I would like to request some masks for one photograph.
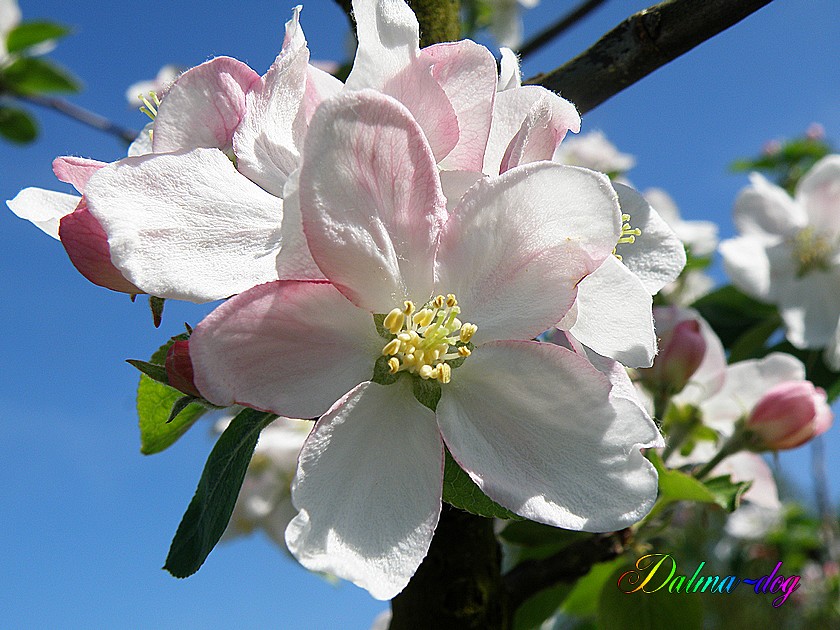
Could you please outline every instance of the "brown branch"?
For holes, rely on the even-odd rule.
[[[668,0],[635,14],[617,26],[582,54],[549,73],[535,76],[527,81],[561,93],[563,97],[575,103],[581,113],[587,112],[645,76],[719,33],[766,5],[773,0]]]
[[[594,535],[589,538],[570,544],[554,555],[547,558],[522,562],[505,575],[503,579],[508,595],[508,604],[511,610],[515,610],[530,597],[545,589],[560,583],[570,583],[586,575],[595,564],[614,559],[623,553],[629,541],[630,530],[626,529],[618,532]]]
[[[72,119],[93,128],[113,135],[129,144],[136,139],[138,132],[120,126],[102,116],[74,104],[62,98],[32,94],[22,94],[15,92],[7,92],[9,97],[55,111]]]
[[[532,54],[549,42],[563,33],[585,17],[591,12],[607,0],[587,0],[564,16],[554,24],[528,40],[517,51],[521,59],[523,59]]]

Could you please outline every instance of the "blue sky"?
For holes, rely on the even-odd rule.
[[[9,212],[0,212],[0,321],[6,331],[0,349],[0,462],[0,501],[4,534],[0,549],[0,620],[4,626],[53,627],[247,627],[365,628],[385,605],[350,584],[334,586],[300,568],[259,536],[218,546],[198,575],[179,582],[161,570],[172,535],[190,499],[212,444],[207,425],[198,425],[163,455],[141,456],[133,404],[137,374],[123,359],[145,357],[186,322],[197,323],[207,308],[169,303],[161,330],[153,330],[145,303],[89,285],[70,265],[60,245]],[[733,234],[730,215],[733,199],[747,178],[726,173],[734,157],[755,153],[768,139],[799,135],[813,120],[823,123],[831,140],[840,140],[840,78],[837,65],[840,22],[836,0],[779,0],[584,116],[583,130],[601,129],[622,150],[638,157],[629,177],[640,189],[658,185],[671,193],[687,218],[716,220],[724,237]],[[72,100],[129,127],[141,128],[145,117],[125,103],[123,93],[133,81],[153,77],[163,63],[192,66],[214,55],[233,55],[264,73],[278,51],[292,3],[239,1],[108,3],[21,0],[25,18],[52,18],[75,28],[52,56],[81,76],[87,89]],[[125,153],[118,141],[51,113],[37,111],[43,132],[40,141],[23,149],[0,143],[0,199],[9,199],[27,185],[64,190],[53,177],[49,166],[55,155],[70,154],[114,161]],[[579,52],[644,2],[611,0],[565,38],[527,61],[525,76],[552,68]],[[304,6],[302,21],[314,59],[343,59],[347,21],[331,1],[319,0]],[[533,32],[576,3],[547,0],[525,16],[526,31]],[[810,484],[807,447],[781,457],[782,468],[806,487]],[[837,427],[828,434],[828,462],[840,451]],[[838,497],[838,480],[832,479],[832,495]]]

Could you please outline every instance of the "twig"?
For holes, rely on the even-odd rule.
[[[106,118],[74,104],[61,98],[41,95],[27,95],[14,92],[8,94],[11,98],[53,110],[88,126],[115,136],[129,144],[135,140],[139,132],[119,126]]]
[[[585,52],[555,70],[529,79],[527,83],[535,83],[562,94],[565,98],[575,103],[581,113],[588,111],[657,69],[738,22],[773,0],[667,0],[635,14],[610,31]]]
[[[560,583],[570,583],[587,574],[595,564],[614,559],[623,553],[629,542],[631,534],[629,528],[618,532],[606,534],[596,534],[589,538],[570,544],[554,555],[547,558],[522,562],[504,576],[503,580],[508,594],[508,603],[511,610],[515,610],[526,600],[540,591]]]
[[[524,58],[535,52],[543,46],[566,31],[607,0],[587,0],[564,16],[554,24],[528,40],[519,48],[518,53],[520,58]]]

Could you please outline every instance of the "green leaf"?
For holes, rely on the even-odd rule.
[[[752,481],[738,482],[733,482],[729,474],[708,479],[703,482],[707,489],[712,493],[715,498],[715,503],[730,513],[739,507],[743,494],[752,486]]]
[[[485,517],[507,519],[521,519],[521,517],[494,502],[482,492],[467,474],[458,465],[447,449],[445,457],[445,463],[443,489],[443,500],[452,505],[471,513]]]
[[[591,533],[567,530],[528,520],[519,520],[508,523],[500,534],[501,538],[508,543],[526,547],[543,547],[550,546],[558,549],[593,535]]]
[[[422,404],[434,412],[441,397],[442,392],[440,383],[434,379],[424,379],[415,375],[412,379],[412,387],[415,398]]]
[[[0,73],[0,82],[7,85],[15,92],[22,94],[67,93],[74,93],[79,91],[81,87],[77,79],[68,71],[53,63],[44,59],[31,57],[18,58]]]
[[[726,285],[699,299],[692,305],[711,326],[721,339],[725,348],[729,349],[737,340],[754,326],[773,317],[779,317],[774,306],[758,302],[731,285]]]
[[[202,399],[189,395],[185,395],[174,402],[167,420],[167,424],[172,423],[179,415],[183,411],[192,403],[196,402],[200,403]]]
[[[781,317],[776,313],[761,321],[754,325],[745,332],[732,344],[728,360],[730,364],[732,363],[761,356],[764,345],[774,332],[779,329],[782,323]]]
[[[537,592],[522,603],[514,612],[513,630],[534,630],[540,628],[542,624],[556,613],[561,603],[571,588],[571,584],[558,584]]]
[[[142,373],[137,393],[137,405],[141,442],[141,453],[148,455],[163,451],[179,439],[206,410],[204,406],[194,403],[189,405],[170,422],[171,411],[176,402],[183,397],[183,393],[148,377]],[[168,350],[174,341],[187,339],[187,335],[183,334],[172,338],[152,355],[150,364],[162,366]]]
[[[627,563],[627,559],[621,556],[607,562],[595,564],[586,575],[576,582],[572,590],[563,602],[562,609],[565,613],[578,617],[596,616],[601,593],[605,585],[617,570]]]
[[[206,463],[195,494],[187,509],[174,537],[164,567],[173,577],[184,578],[190,576],[198,570],[223,534],[231,515],[261,430],[277,417],[272,414],[245,408],[239,413],[220,437],[210,454]]]
[[[701,598],[700,593],[668,592],[667,586],[653,593],[636,592],[627,593],[620,589],[618,582],[619,576],[625,571],[633,568],[617,570],[604,584],[599,598],[597,615],[599,628],[620,628],[624,630],[671,630],[677,626],[681,630],[698,630],[702,629],[703,613]]]
[[[12,54],[17,53],[36,45],[51,40],[59,39],[67,35],[71,30],[67,27],[53,22],[43,21],[27,21],[19,25],[10,31],[7,36],[6,46],[8,53]]]
[[[0,136],[14,143],[23,144],[29,143],[35,140],[38,134],[37,126],[33,118],[24,110],[18,108],[6,107],[0,107]]]
[[[154,380],[161,383],[168,385],[168,377],[164,365],[156,364],[139,360],[129,359],[125,361],[130,364]]]
[[[647,518],[651,518],[669,504],[678,501],[692,501],[704,503],[716,503],[715,495],[700,481],[689,475],[676,470],[667,469],[658,454],[653,451],[648,451],[648,457],[657,470],[659,477],[659,495],[656,503]]]

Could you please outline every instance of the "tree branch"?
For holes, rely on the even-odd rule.
[[[528,40],[517,51],[521,59],[523,59],[532,54],[549,42],[563,33],[589,14],[591,12],[607,0],[587,0],[564,16],[554,24]]]
[[[520,563],[502,578],[507,591],[510,610],[515,610],[529,598],[542,590],[560,583],[572,582],[587,574],[595,564],[614,559],[624,552],[630,538],[630,530],[626,529],[618,532],[594,535],[590,538],[570,544],[554,555],[540,560],[531,560]]]
[[[635,14],[617,26],[582,54],[549,73],[535,76],[527,81],[561,93],[563,97],[575,103],[581,113],[585,113],[652,72],[743,19],[773,0],[668,0]]]
[[[60,98],[33,94],[27,95],[14,92],[7,92],[8,96],[17,100],[50,109],[88,126],[115,136],[129,144],[136,139],[138,132],[119,126],[106,118]]]

